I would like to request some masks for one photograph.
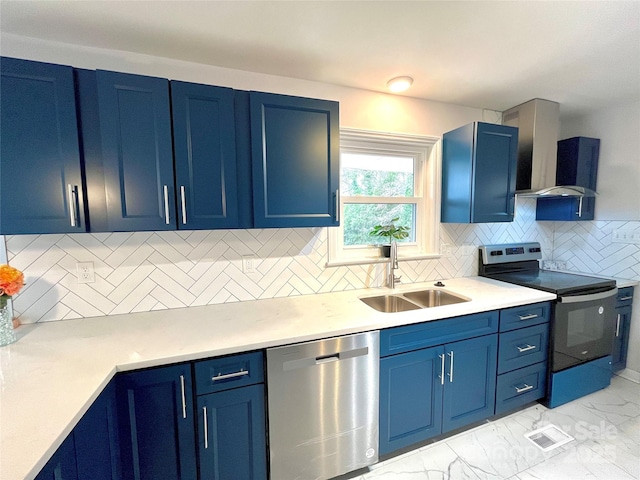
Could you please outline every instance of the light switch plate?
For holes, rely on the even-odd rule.
[[[632,230],[624,230],[618,229],[613,232],[613,236],[612,241],[614,243],[639,244],[640,244],[640,231]]]
[[[243,255],[242,258],[242,269],[243,273],[255,273],[255,263],[256,257],[253,255]]]

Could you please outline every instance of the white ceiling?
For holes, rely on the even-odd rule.
[[[383,92],[388,78],[410,74],[415,80],[409,96],[501,111],[536,97],[560,102],[562,117],[590,112],[599,108],[640,100],[640,1],[393,1],[115,1],[1,0],[0,5],[0,32],[75,44],[142,53],[237,69],[311,80]]]

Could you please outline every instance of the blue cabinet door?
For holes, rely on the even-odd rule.
[[[465,425],[491,417],[494,413],[495,403],[497,356],[497,335],[489,335],[445,345],[446,375],[444,391],[442,432],[447,432]]]
[[[442,429],[443,367],[443,360],[444,347],[438,346],[383,358],[380,363],[380,392],[379,415],[380,440],[379,453],[383,455],[440,434]]]
[[[631,306],[626,306],[622,307],[616,308],[617,318],[612,357],[612,371],[616,372],[626,368],[629,337],[632,308]]]
[[[120,473],[117,420],[116,413],[116,396],[115,381],[112,381],[100,395],[80,421],[73,431],[78,475],[79,479],[104,480],[119,480],[121,477]]]
[[[262,93],[250,92],[251,137],[253,176],[254,226],[258,228],[275,227],[293,227],[334,226],[339,225],[339,107],[337,102]]]
[[[226,88],[172,81],[171,91],[175,160],[176,189],[178,202],[178,226],[182,229],[199,229],[238,228],[238,195],[236,167],[234,90]]]
[[[264,386],[260,384],[199,396],[198,401],[198,431],[200,480],[267,480],[266,455],[266,440]]]
[[[514,127],[476,122],[444,134],[443,140],[441,220],[446,223],[475,223],[508,222],[513,220],[515,193],[518,134],[518,129]]]
[[[71,67],[2,57],[0,61],[1,84],[0,95],[0,234],[55,233],[85,232],[86,228],[77,125],[73,71]]]
[[[120,440],[122,467],[122,478],[128,480],[149,480],[156,479],[195,480],[197,476],[195,446],[195,425],[192,395],[192,385],[190,364],[172,366],[125,374],[117,377],[118,426],[120,433]]]
[[[76,465],[76,460],[74,440],[73,434],[70,434],[54,454],[37,476],[35,480],[79,480]]]
[[[106,197],[107,231],[171,230],[176,228],[176,219],[171,125],[168,80],[164,79],[97,70],[96,75],[100,134],[102,153],[102,164]]]
[[[563,186],[572,185],[585,187],[595,191],[596,189],[599,154],[600,140],[595,138],[581,137],[572,137],[558,142],[556,178],[556,185]],[[593,220],[595,211],[595,197],[572,198],[554,197],[555,198],[537,198],[536,220],[565,221],[580,221]]]

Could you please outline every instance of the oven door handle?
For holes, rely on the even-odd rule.
[[[558,296],[558,302],[567,304],[574,303],[579,303],[598,300],[608,298],[612,296],[616,296],[618,292],[618,288],[617,287],[610,290],[604,292],[593,294],[570,296],[564,296],[566,297]]]

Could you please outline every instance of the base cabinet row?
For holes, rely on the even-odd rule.
[[[507,411],[513,410],[545,396],[550,304],[545,302],[502,310],[388,329],[381,332],[380,393],[380,454],[384,455]]]
[[[97,480],[149,480],[163,478],[179,480],[264,480],[268,479],[264,363],[263,352],[259,351],[119,374],[101,395],[38,476],[36,480],[70,480],[91,478]],[[379,454],[384,455],[518,407],[545,395],[547,341],[550,304],[541,303],[386,329],[380,332],[380,351]]]
[[[39,474],[36,480],[153,480],[161,479],[184,480],[267,480],[264,387],[262,383],[244,386],[234,382],[236,372],[226,373],[232,381],[224,386],[221,391],[195,396],[191,363],[186,363],[119,375],[105,390]]]

